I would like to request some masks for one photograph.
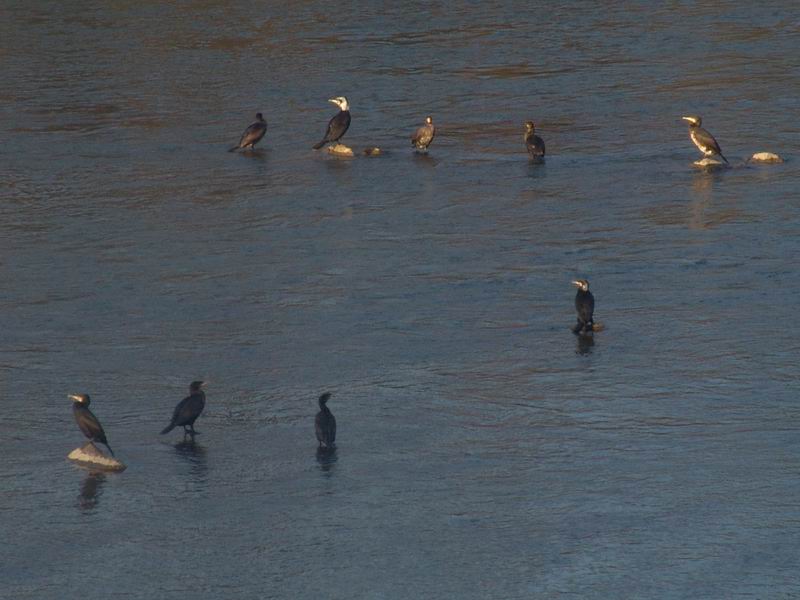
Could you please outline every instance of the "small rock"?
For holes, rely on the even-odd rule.
[[[346,156],[350,157],[354,156],[352,149],[342,144],[338,143],[334,145],[327,148],[328,152],[340,156]]]
[[[364,155],[369,156],[379,156],[383,153],[379,147],[367,147],[363,152]]]
[[[784,159],[778,155],[774,153],[768,152],[759,152],[752,155],[750,159],[751,162],[768,163],[783,163]]]
[[[725,168],[729,166],[728,164],[716,159],[708,157],[704,158],[693,162],[693,165],[701,169],[710,170]]]
[[[126,465],[112,457],[107,456],[100,451],[91,441],[83,446],[74,450],[68,454],[68,459],[84,466],[109,471],[122,471],[126,469]]]

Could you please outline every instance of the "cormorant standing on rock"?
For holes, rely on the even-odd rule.
[[[575,306],[577,314],[577,324],[573,329],[574,334],[585,333],[593,331],[594,326],[593,317],[595,302],[593,294],[589,290],[589,282],[585,279],[578,279],[571,282],[579,288],[575,298]]]
[[[267,130],[267,123],[260,112],[256,114],[256,121],[247,127],[243,133],[238,144],[229,149],[229,153],[240,149],[253,149],[256,144],[263,138]]]
[[[99,421],[88,407],[91,401],[88,394],[68,395],[73,402],[73,415],[82,433],[92,442],[98,442],[104,444],[114,457],[114,453],[107,441],[106,435]]]
[[[321,449],[332,449],[335,443],[336,431],[336,421],[334,416],[326,404],[331,397],[331,393],[327,392],[321,395],[318,400],[320,409],[315,418],[315,432]]]
[[[425,120],[425,124],[419,127],[411,138],[412,147],[414,147],[418,150],[426,151],[433,140],[435,135],[435,128],[433,124],[431,116],[427,116]]]
[[[692,141],[699,150],[707,157],[718,155],[721,158],[727,163],[729,162],[722,154],[719,145],[713,136],[705,129],[701,127],[702,120],[700,116],[684,116],[681,118],[689,123],[689,135]]]
[[[543,162],[545,155],[545,144],[541,137],[537,136],[535,133],[535,125],[533,121],[526,121],[524,125],[525,127],[524,139],[527,150],[533,160],[537,162]]]
[[[201,381],[193,381],[190,385],[190,395],[179,402],[174,410],[170,424],[160,432],[162,435],[167,433],[177,426],[182,426],[184,429],[184,437],[188,432],[192,437],[197,433],[194,429],[193,424],[203,411],[206,399],[205,394],[202,388],[206,384]]]
[[[344,136],[350,125],[351,119],[348,102],[345,97],[337,97],[327,100],[337,106],[341,109],[329,122],[325,136],[320,142],[312,147],[316,150],[321,148],[327,143],[333,143],[337,142]]]

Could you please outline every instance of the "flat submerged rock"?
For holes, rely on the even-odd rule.
[[[109,471],[122,471],[126,469],[126,465],[115,459],[104,454],[90,441],[84,446],[77,448],[70,452],[67,458],[81,465],[97,469]]]
[[[327,150],[330,153],[338,156],[342,156],[353,157],[354,153],[352,149],[342,144],[336,144],[332,146],[328,146]]]
[[[708,157],[695,161],[692,163],[696,168],[707,170],[724,169],[729,167],[728,163],[709,157]]]

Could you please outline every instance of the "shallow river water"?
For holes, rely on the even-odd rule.
[[[491,598],[800,598],[800,438],[798,428],[800,166],[800,19],[792,2],[562,2],[402,3],[96,2],[0,2],[0,407],[0,597],[12,599]],[[98,476],[64,459],[83,439],[73,420],[67,393],[87,393],[126,472]],[[311,150],[335,110],[327,98],[347,95],[354,120],[344,141],[358,151],[378,144],[382,157],[342,159]],[[208,380],[208,401],[195,446],[180,444],[181,434],[157,435],[194,378]],[[699,172],[682,114],[701,114],[733,166],[724,172]],[[589,278],[604,330],[585,340],[571,335],[575,277]],[[339,425],[337,454],[318,461],[313,426],[317,395],[328,389]],[[258,110],[270,121],[268,135],[255,153],[226,153]],[[522,141],[522,122],[533,118],[549,149],[546,165],[529,165]],[[412,155],[407,138],[429,113],[439,129],[428,156]],[[762,149],[788,157],[784,165],[748,166],[743,159]]]

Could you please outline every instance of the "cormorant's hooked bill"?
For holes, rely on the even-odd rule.
[[[318,402],[320,409],[315,418],[315,431],[318,442],[321,449],[333,449],[336,436],[336,419],[328,407],[327,403],[331,396],[331,392],[326,392],[319,397]]]
[[[328,101],[338,106],[340,110],[335,116],[330,119],[324,138],[320,142],[312,147],[316,150],[321,148],[327,143],[336,143],[342,138],[350,126],[351,118],[348,100],[343,96],[328,99]]]
[[[702,121],[701,116],[692,115],[688,116],[684,116],[681,118],[689,123],[689,134],[690,138],[697,148],[707,157],[718,156],[727,163],[729,162],[722,153],[719,145],[714,137],[705,129],[701,127]]]
[[[595,305],[594,295],[589,291],[589,282],[585,279],[572,280],[572,284],[578,287],[575,299],[575,306],[577,314],[577,323],[572,331],[577,334],[592,332],[594,328],[593,314]]]
[[[240,149],[253,149],[256,144],[263,138],[267,130],[268,125],[261,112],[256,114],[256,121],[247,127],[241,136],[239,143],[229,149],[229,153]]]
[[[174,428],[178,426],[182,426],[184,430],[184,438],[187,434],[193,436],[198,433],[194,429],[193,424],[203,411],[206,400],[205,393],[202,388],[206,385],[204,381],[193,381],[190,385],[190,395],[179,402],[175,408],[169,425],[163,429],[160,433],[165,434],[169,432]]]
[[[427,116],[425,120],[425,124],[419,127],[415,132],[411,138],[411,143],[417,150],[426,151],[433,140],[435,135],[435,129],[432,118],[431,116]]]
[[[531,158],[532,159],[537,162],[543,162],[545,155],[545,144],[541,137],[537,136],[535,133],[535,125],[533,121],[526,121],[524,124],[525,128],[524,137],[524,141],[528,152]]]
[[[104,444],[108,449],[112,456],[115,456],[108,442],[102,426],[99,421],[89,408],[91,400],[88,394],[71,394],[67,396],[73,403],[73,415],[82,433],[92,442],[98,442]]]

